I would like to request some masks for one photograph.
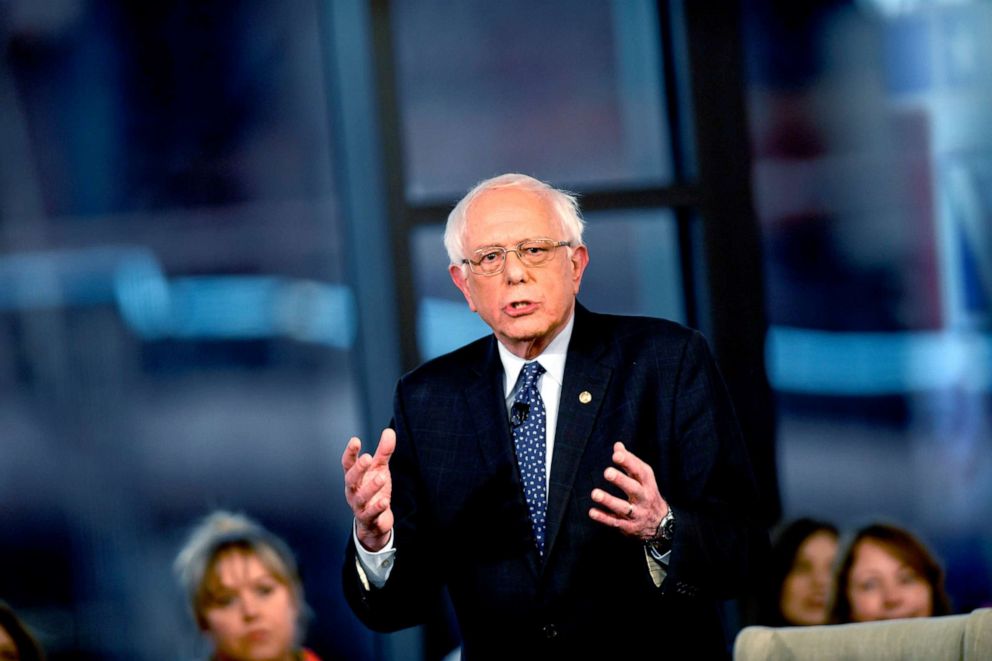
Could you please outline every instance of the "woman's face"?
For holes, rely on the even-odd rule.
[[[932,613],[932,588],[927,580],[895,556],[882,544],[867,539],[858,543],[848,581],[847,594],[851,607],[851,617],[854,622],[916,617],[929,617]]]
[[[272,574],[254,553],[232,549],[219,555],[208,578],[210,597],[203,610],[206,635],[213,641],[217,657],[225,661],[280,661],[292,658],[298,609],[289,588]]]
[[[791,570],[785,578],[782,587],[779,606],[782,614],[788,623],[796,625],[807,625],[824,624],[827,619],[827,603],[830,591],[831,570],[837,551],[838,542],[835,536],[827,531],[818,531],[806,538],[797,551]]]
[[[12,638],[4,627],[0,626],[0,661],[15,661],[21,658],[17,648]]]

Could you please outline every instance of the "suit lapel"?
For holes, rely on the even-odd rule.
[[[560,528],[582,456],[593,429],[612,374],[612,368],[599,360],[605,348],[605,344],[598,335],[594,322],[594,316],[577,303],[575,323],[568,351],[559,408],[552,465],[547,514],[546,557],[550,557]]]
[[[476,377],[467,385],[465,393],[471,418],[476,426],[475,430],[481,453],[490,472],[495,472],[507,463],[515,461],[510,440],[509,424],[506,413],[502,382],[503,372],[496,347],[496,339],[492,337],[492,341],[484,358],[477,367]]]
[[[470,419],[474,421],[476,437],[485,466],[485,476],[480,476],[480,481],[485,481],[485,477],[496,474],[513,475],[513,492],[518,500],[519,510],[525,513],[527,509],[513,447],[503,388],[503,370],[496,346],[497,340],[493,337],[486,356],[480,361],[475,377],[467,386],[465,392]],[[539,573],[539,557],[536,546],[531,543],[531,551],[527,554],[527,564],[536,578]]]

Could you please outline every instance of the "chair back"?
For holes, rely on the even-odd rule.
[[[834,625],[783,627],[750,626],[743,629],[736,638],[734,648],[734,661],[846,660],[897,661],[987,661],[992,659],[992,608],[980,608],[969,614]]]

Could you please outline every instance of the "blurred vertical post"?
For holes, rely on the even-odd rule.
[[[380,123],[371,38],[369,4],[363,0],[327,0],[322,9],[330,113],[333,125],[336,177],[341,193],[342,212],[345,217],[348,280],[355,292],[358,326],[355,350],[364,423],[363,441],[369,449],[377,442],[379,430],[391,419],[393,387],[402,371],[400,319],[397,298],[394,225],[389,216],[388,194],[383,185],[385,181]],[[383,659],[420,659],[422,655],[422,632],[417,628],[377,638],[377,656]]]

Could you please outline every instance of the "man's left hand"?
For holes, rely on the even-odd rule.
[[[654,536],[661,521],[670,509],[667,502],[661,497],[652,467],[626,449],[622,443],[618,442],[614,445],[613,461],[616,467],[608,467],[604,473],[605,478],[624,492],[626,498],[618,498],[601,489],[593,489],[592,498],[597,505],[589,510],[589,516],[595,521],[617,529],[626,535],[646,541]]]

